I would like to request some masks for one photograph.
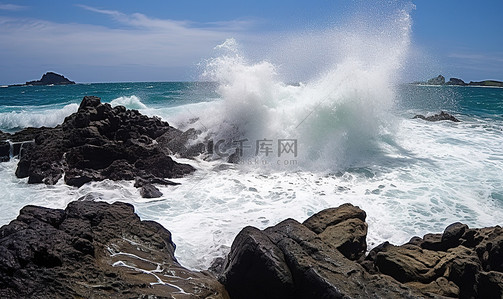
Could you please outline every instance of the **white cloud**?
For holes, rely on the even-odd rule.
[[[214,47],[230,37],[243,37],[251,24],[241,20],[198,24],[188,21],[181,21],[151,18],[145,15],[137,13],[129,15],[113,10],[102,10],[87,6],[79,5],[84,9],[109,16],[121,24],[126,25],[119,28],[112,28],[104,26],[73,23],[59,23],[37,19],[17,18],[0,16],[0,56],[3,57],[0,63],[0,69],[11,69],[24,66],[43,65],[51,66],[58,65],[78,65],[106,67],[126,67],[144,66],[175,68],[194,66],[203,59],[211,56]]]
[[[29,7],[19,5],[11,4],[6,4],[0,3],[0,10],[13,11],[19,11],[27,9]]]
[[[200,29],[198,30],[227,31],[236,31],[248,29],[254,25],[256,21],[246,19],[242,19],[227,21],[219,21],[202,23],[192,22],[194,21],[164,19],[152,18],[140,13],[136,13],[129,15],[113,10],[106,10],[84,5],[77,5],[77,6],[89,11],[110,16],[116,21],[125,25],[128,25],[132,27],[143,28],[153,30],[179,30],[183,31],[188,29],[193,30]]]

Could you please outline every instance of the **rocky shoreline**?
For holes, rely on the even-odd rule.
[[[302,223],[289,219],[263,230],[252,227],[243,228],[235,239],[227,257],[218,259],[208,271],[192,271],[179,264],[174,256],[175,246],[167,229],[152,221],[141,221],[130,204],[118,202],[112,204],[90,201],[74,201],[64,210],[25,206],[16,219],[0,228],[0,297],[7,298],[332,298],[501,298],[503,294],[503,230],[500,226],[477,229],[472,229],[460,223],[449,225],[442,234],[428,234],[423,237],[414,237],[406,244],[399,246],[383,243],[366,254],[366,212],[350,204],[324,210],[312,216]]]

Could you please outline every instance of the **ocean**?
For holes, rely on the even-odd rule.
[[[282,74],[287,67],[265,60],[252,60],[240,51],[235,40],[229,39],[216,48],[219,53],[206,61],[199,82],[98,83],[61,86],[0,87],[0,131],[13,132],[25,127],[56,126],[68,115],[76,111],[84,95],[93,95],[112,105],[123,105],[147,115],[159,117],[183,131],[193,127],[200,132],[197,142],[212,144],[213,156],[190,159],[174,158],[197,168],[193,174],[174,180],[182,185],[158,187],[165,195],[156,199],[143,199],[131,181],[113,181],[91,182],[77,189],[60,182],[53,186],[27,184],[27,179],[15,178],[16,160],[0,163],[0,183],[2,187],[0,225],[6,224],[17,216],[22,207],[29,204],[62,209],[70,202],[87,195],[107,202],[122,201],[133,204],[140,218],[157,221],[172,232],[177,248],[175,254],[181,264],[192,269],[206,269],[216,257],[224,257],[238,232],[248,224],[262,229],[288,218],[303,221],[318,211],[349,202],[367,211],[368,245],[371,249],[386,240],[399,245],[413,237],[442,231],[449,224],[459,221],[474,227],[501,225],[503,217],[503,88],[443,86],[420,86],[401,83],[400,73],[407,67],[407,54],[410,47],[410,16],[400,11],[385,28],[371,28],[365,32],[328,31],[322,34],[334,37],[330,50],[339,55],[314,75],[299,83],[289,84]],[[430,122],[412,118],[417,114],[432,115],[446,110],[462,122]],[[240,157],[238,164],[227,163],[228,156],[237,149]],[[347,37],[337,48],[340,37]]]
[[[236,234],[247,225],[264,228],[290,217],[300,221],[323,209],[350,202],[363,208],[367,213],[369,248],[387,240],[398,245],[407,241],[413,236],[442,231],[449,224],[460,221],[474,227],[501,225],[503,217],[503,88],[398,85],[394,102],[383,120],[372,119],[372,123],[361,122],[361,116],[336,115],[332,118],[323,114],[332,106],[319,107],[303,123],[312,131],[307,139],[297,134],[297,157],[285,152],[287,159],[280,160],[275,153],[278,136],[264,135],[249,138],[249,153],[238,166],[225,163],[225,157],[209,161],[177,159],[194,165],[197,170],[194,174],[174,181],[181,182],[180,186],[160,187],[165,196],[159,199],[142,199],[132,182],[90,182],[79,189],[59,183],[53,186],[27,184],[27,179],[17,179],[14,174],[17,161],[0,163],[0,181],[4,191],[1,198],[0,225],[6,224],[14,219],[24,205],[31,204],[63,209],[69,202],[91,193],[102,200],[110,202],[118,200],[132,203],[141,218],[158,221],[172,232],[177,248],[176,254],[182,264],[197,269],[207,268],[213,259],[227,252]],[[0,130],[11,132],[27,126],[54,126],[62,122],[66,116],[75,111],[84,95],[98,95],[105,102],[138,110],[150,116],[159,116],[174,126],[185,128],[190,126],[190,119],[210,125],[212,120],[204,120],[213,106],[219,106],[224,100],[219,96],[217,83],[192,82],[188,83],[151,82],[138,83],[79,84],[68,86],[33,86],[0,88]],[[461,122],[429,122],[411,118],[416,114],[434,114],[443,110],[455,115]],[[256,141],[271,140],[269,158],[262,152],[256,155]],[[346,107],[344,114],[363,113],[356,102],[356,108]],[[323,116],[340,126],[324,126]],[[365,135],[363,141],[356,135],[368,130],[375,136]],[[301,89],[302,85],[283,85],[284,89]]]

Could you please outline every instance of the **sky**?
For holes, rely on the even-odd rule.
[[[335,48],[345,41],[344,32],[355,33],[353,27],[378,28],[375,32],[390,30],[387,35],[394,35],[394,12],[401,9],[409,10],[412,21],[409,55],[403,67],[403,80],[425,80],[442,73],[446,78],[457,77],[466,81],[490,79],[503,80],[503,0],[482,1],[478,2],[465,0],[417,1],[310,0],[268,1],[263,0],[245,1],[181,1],[161,0],[139,1],[78,1],[70,0],[38,1],[32,0],[0,1],[0,86],[39,79],[47,70],[57,72],[76,82],[189,81],[199,80],[203,63],[215,55],[215,47],[229,38],[235,38],[250,60],[269,60],[279,65],[287,80],[303,80],[322,69],[324,64],[337,62]]]

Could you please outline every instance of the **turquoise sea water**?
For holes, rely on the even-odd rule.
[[[61,86],[32,86],[6,87],[0,88],[0,130],[12,132],[27,126],[54,126],[62,122],[65,116],[74,111],[84,96],[93,95],[100,97],[104,103],[116,100],[132,109],[138,109],[145,108],[142,104],[151,109],[161,109],[217,100],[219,96],[216,90],[218,84],[210,82],[145,82],[143,83],[107,83],[81,84]],[[436,113],[442,110],[467,117],[503,120],[503,88],[430,86],[400,85],[397,89],[398,94],[394,108],[398,114],[416,111],[423,114],[430,113]]]
[[[62,122],[65,116],[74,111],[84,96],[91,95],[100,97],[103,102],[110,102],[114,100],[122,101],[127,106],[132,109],[138,109],[143,108],[142,103],[152,108],[166,108],[198,102],[211,100],[217,97],[214,83],[200,82],[148,82],[146,83],[107,83],[52,86],[26,86],[4,87],[0,89],[0,130],[7,131],[15,131],[27,126],[54,126]]]
[[[433,112],[437,111],[444,110],[454,113],[476,118],[485,118],[499,120],[503,120],[503,88],[473,87],[451,86],[423,86],[405,85],[400,88],[399,108],[404,108],[415,109],[419,111],[429,111]]]
[[[207,267],[213,258],[225,254],[238,231],[248,224],[263,228],[290,217],[301,221],[319,210],[350,202],[367,210],[369,229],[368,241],[370,249],[386,239],[396,243],[406,242],[411,236],[441,231],[450,223],[460,221],[472,226],[502,225],[503,215],[503,88],[397,85],[388,92],[366,86],[359,92],[341,85],[331,90],[320,83],[292,85],[273,83],[270,87],[261,83],[258,89],[252,84],[182,83],[137,83],[76,84],[71,86],[17,87],[0,88],[0,130],[12,132],[27,126],[55,126],[76,110],[84,95],[96,95],[112,105],[121,104],[149,115],[155,115],[180,128],[196,127],[202,131],[202,136],[225,138],[247,137],[253,146],[255,139],[270,138],[289,134],[298,140],[299,152],[297,158],[279,167],[252,152],[249,157],[264,163],[229,165],[223,160],[179,160],[194,165],[197,170],[193,175],[178,180],[182,185],[175,187],[161,187],[164,197],[154,200],[144,200],[130,182],[101,182],[89,183],[78,189],[59,183],[54,186],[32,185],[14,176],[16,160],[0,164],[0,183],[5,192],[1,199],[0,224],[9,223],[24,205],[31,204],[62,208],[69,202],[91,193],[99,199],[111,202],[118,200],[132,203],[142,218],[158,221],[173,232],[179,260],[189,267],[201,269]],[[444,110],[460,119],[461,123],[443,122],[432,123],[412,118],[416,114],[434,114]],[[237,129],[241,135],[234,135]]]

